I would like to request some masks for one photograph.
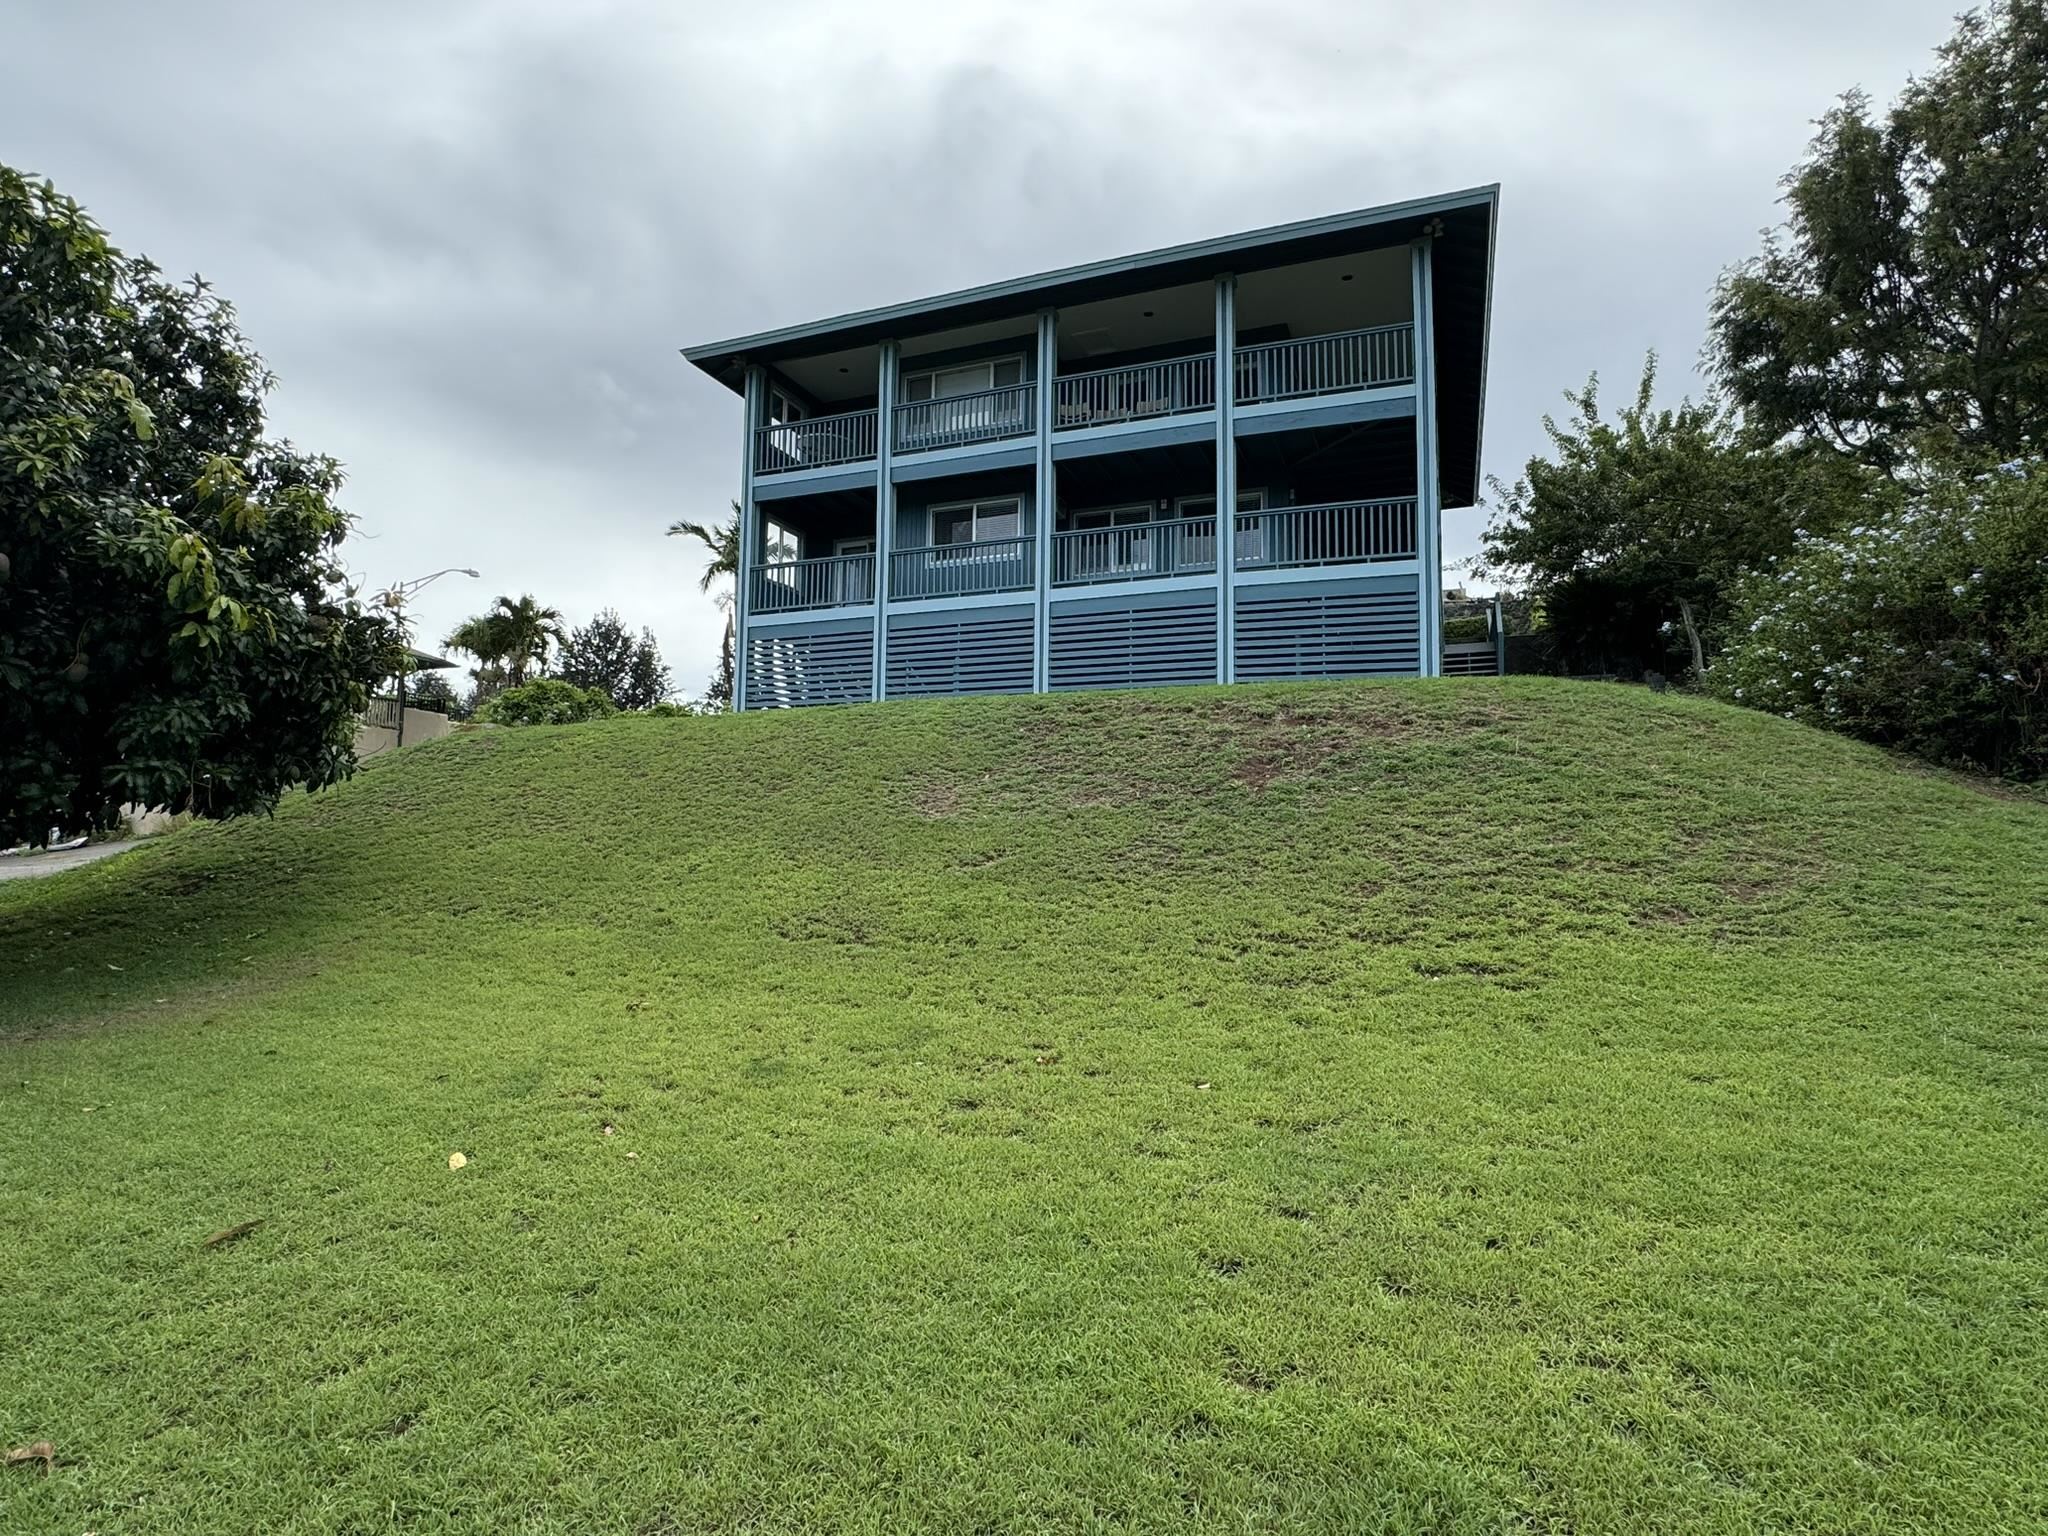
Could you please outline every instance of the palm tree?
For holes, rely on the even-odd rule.
[[[739,565],[741,511],[734,501],[729,518],[711,525],[685,520],[675,521],[667,530],[668,536],[691,536],[701,543],[710,556],[700,574],[700,591],[708,593],[719,587],[714,600],[726,616],[719,672],[709,692],[713,702],[729,703],[734,667],[734,593],[721,584],[736,579]]]
[[[466,620],[447,636],[446,646],[474,655],[480,664],[472,671],[480,695],[487,696],[505,686],[518,686],[526,680],[528,666],[544,670],[549,645],[562,639],[560,611],[542,607],[530,593],[515,600],[501,595],[491,610]]]
[[[519,686],[525,679],[527,665],[533,665],[536,675],[544,675],[550,644],[559,644],[564,637],[561,612],[551,607],[542,608],[531,594],[524,594],[515,601],[501,595],[492,616],[501,625],[505,644],[504,658],[509,686]]]

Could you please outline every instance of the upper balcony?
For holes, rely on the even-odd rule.
[[[1310,399],[1412,384],[1414,377],[1413,325],[1401,323],[1240,347],[1235,354],[1234,399],[1239,406]],[[1214,352],[1056,375],[1053,381],[1055,433],[1213,414],[1216,405]],[[892,450],[900,455],[1032,437],[1036,429],[1036,383],[1025,382],[898,404],[894,410]],[[783,421],[754,429],[756,475],[870,464],[878,457],[879,410],[870,408]]]
[[[1446,509],[1470,506],[1477,494],[1498,188],[1484,186],[1097,261],[686,348],[686,358],[724,388],[749,399],[745,461],[759,501],[871,486],[885,447],[897,462],[896,482],[1027,463],[1042,428],[1056,461],[1191,444],[1213,434],[1220,399],[1230,400],[1238,438],[1388,421],[1419,407],[1415,386],[1427,383],[1437,498]],[[1235,378],[1216,380],[1216,326],[1234,325]],[[894,378],[880,378],[883,355],[900,357]],[[1052,347],[1040,332],[1043,315],[1055,316]]]
[[[1212,434],[1217,405],[1217,285],[1207,279],[1083,303],[1055,311],[1050,377],[1041,379],[1039,321],[1028,314],[902,338],[894,380],[880,379],[881,346],[786,359],[767,371],[761,421],[752,431],[752,470],[760,484],[798,476],[813,484],[850,485],[877,460],[885,440],[894,458],[939,463],[986,458],[1016,463],[1018,446],[1036,437],[1043,407],[1060,458]],[[1375,394],[1412,395],[1416,364],[1410,252],[1402,248],[1357,253],[1248,273],[1236,280],[1231,400],[1249,419],[1284,410],[1290,420],[1341,414],[1346,402]],[[885,423],[877,400],[886,381],[894,398]],[[795,486],[777,483],[770,496],[789,494]]]

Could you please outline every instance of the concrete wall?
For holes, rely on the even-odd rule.
[[[408,746],[449,735],[453,730],[453,722],[444,714],[407,707],[404,713],[404,744]],[[358,759],[366,759],[399,745],[398,731],[387,725],[373,724],[366,720],[358,726],[355,745]]]

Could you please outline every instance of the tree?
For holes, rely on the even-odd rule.
[[[700,574],[700,592],[710,593],[719,587],[715,600],[726,616],[719,667],[706,694],[706,701],[723,709],[732,705],[735,674],[733,592],[722,587],[724,582],[736,582],[739,565],[741,510],[735,502],[727,519],[711,525],[684,520],[675,521],[667,531],[669,536],[690,536],[702,544],[710,556]]]
[[[1906,504],[1831,536],[1805,535],[1776,567],[1752,574],[1738,588],[1735,637],[1711,677],[1712,690],[1736,702],[1931,757],[2029,779],[2048,776],[2048,464],[2014,462],[1986,475],[1936,471]]]
[[[481,700],[504,687],[518,687],[526,681],[529,667],[538,675],[544,673],[550,645],[562,639],[561,614],[557,609],[542,607],[530,593],[515,599],[501,595],[490,610],[466,620],[447,636],[445,645],[476,657],[479,665],[471,671]]]
[[[1761,439],[1725,408],[1686,400],[1670,410],[1652,408],[1656,358],[1647,358],[1635,396],[1612,422],[1601,417],[1596,378],[1565,396],[1575,411],[1565,425],[1544,417],[1555,458],[1532,457],[1514,487],[1492,482],[1496,510],[1485,536],[1481,567],[1487,576],[1513,578],[1543,610],[1572,670],[1706,670],[1722,624],[1724,593],[1744,569],[1790,549],[1797,528],[1829,529],[1861,503],[1869,488],[1853,467]]]
[[[662,663],[652,631],[643,628],[637,640],[614,609],[604,609],[587,624],[571,631],[562,643],[555,674],[564,681],[584,689],[596,688],[607,694],[618,708],[628,710],[647,709],[664,699],[670,690],[670,673]]]
[[[2048,9],[2038,0],[2012,0],[1962,17],[1931,74],[1909,84],[1883,122],[1873,121],[1866,96],[1852,92],[1821,120],[1806,159],[1786,177],[1787,224],[1767,237],[1763,254],[1724,276],[1713,304],[1711,342],[1716,380],[1756,427],[1772,436],[1795,433],[1892,474],[1960,450],[1990,461],[2038,454],[2048,439]]]
[[[407,682],[407,702],[409,707],[449,714],[457,707],[456,693],[448,680],[437,671],[422,671],[411,674]]]
[[[149,262],[122,254],[73,199],[0,165],[0,841],[43,838],[51,827],[112,828],[129,805],[218,817],[268,809],[292,785],[327,786],[354,771],[353,730],[375,680],[399,665],[393,626],[357,601],[338,560],[351,521],[333,502],[343,476],[335,461],[264,439],[262,405],[273,379],[236,325],[233,309],[198,279],[172,285]]]

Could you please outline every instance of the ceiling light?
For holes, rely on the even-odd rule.
[[[1354,274],[1347,273],[1340,275],[1340,281],[1349,282],[1353,280]]]
[[[1154,311],[1149,309],[1142,312],[1143,318],[1153,318],[1155,313]]]

